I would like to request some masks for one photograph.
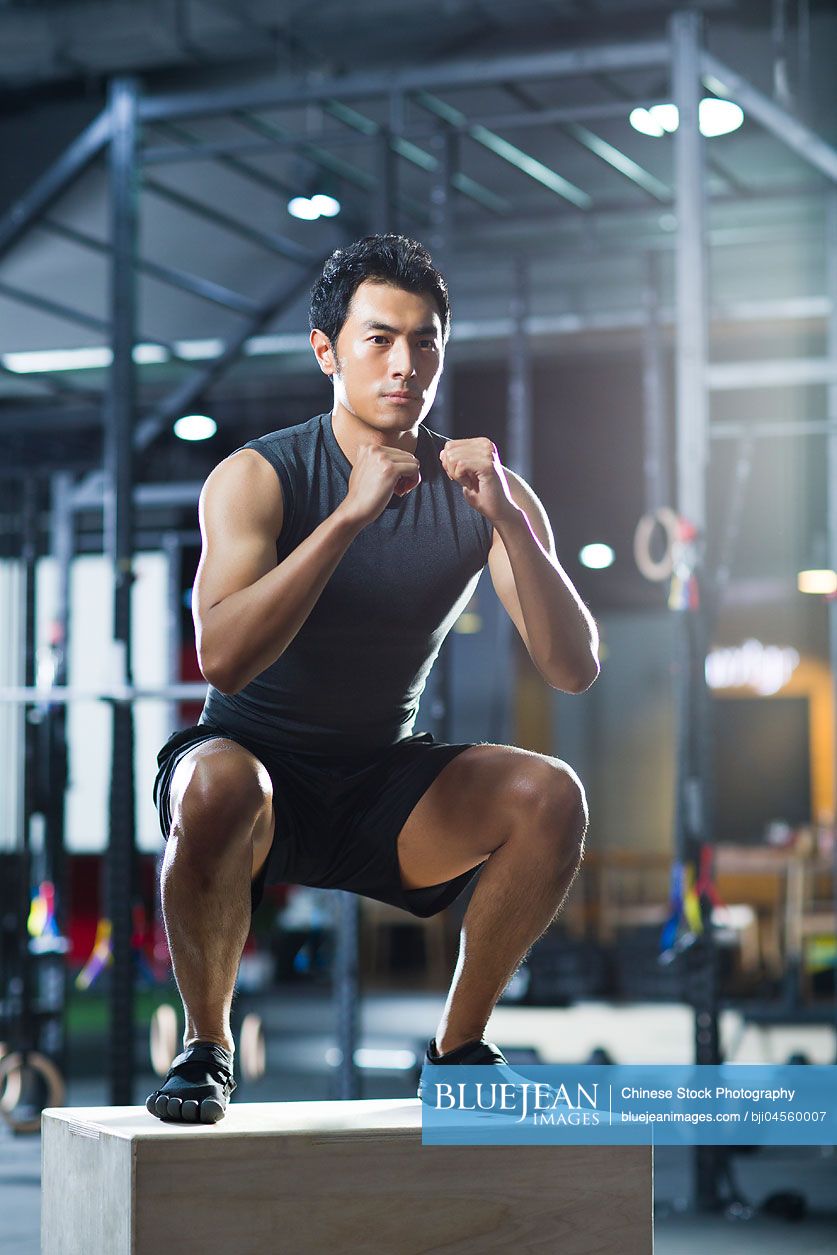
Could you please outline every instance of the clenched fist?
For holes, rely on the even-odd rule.
[[[421,479],[419,461],[412,453],[384,445],[364,445],[359,448],[350,476],[347,496],[342,504],[344,512],[364,526],[378,518],[393,495],[403,496],[417,487]]]
[[[495,525],[510,517],[519,510],[511,495],[506,476],[495,445],[487,438],[480,437],[447,441],[440,455],[442,466],[452,481],[461,485],[465,501]]]

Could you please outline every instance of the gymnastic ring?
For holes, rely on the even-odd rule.
[[[174,1007],[169,1004],[162,1003],[156,1008],[151,1017],[149,1032],[149,1048],[152,1067],[157,1076],[165,1077],[174,1059],[178,1053],[178,1018]]]
[[[19,1070],[6,1075],[0,1083],[0,1109],[10,1112],[18,1105],[22,1090],[22,1078]],[[5,1043],[0,1043],[0,1060],[8,1056],[8,1052]]]
[[[266,1045],[263,1024],[260,1016],[255,1013],[248,1013],[242,1020],[239,1036],[239,1045],[242,1076],[248,1080],[257,1080],[264,1076],[266,1069]]]
[[[660,507],[654,511],[647,513],[640,518],[635,530],[633,545],[634,558],[638,569],[645,578],[653,582],[659,582],[671,576],[674,564],[674,546],[680,539],[680,521],[675,511],[668,507]],[[666,549],[662,558],[655,560],[651,557],[650,544],[654,529],[658,524],[666,534]]]
[[[18,1052],[11,1053],[0,1059],[0,1087],[7,1076],[17,1076],[21,1092],[23,1074],[27,1071],[37,1072],[47,1083],[47,1100],[43,1107],[56,1107],[64,1105],[65,1091],[64,1080],[60,1072],[53,1062],[38,1052],[28,1051],[25,1063],[22,1054]],[[14,1110],[8,1111],[3,1107],[0,1111],[7,1124],[16,1133],[38,1133],[41,1127],[41,1112],[28,1119],[15,1118]]]

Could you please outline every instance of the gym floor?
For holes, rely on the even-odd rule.
[[[689,1150],[662,1146],[655,1153],[655,1255],[702,1255],[710,1243],[719,1255],[794,1251],[794,1255],[830,1255],[837,1247],[837,1148],[771,1148],[735,1157],[733,1171],[738,1194],[755,1208],[751,1219],[733,1219],[720,1215],[696,1215],[692,1208],[692,1159]],[[260,1081],[242,1083],[236,1097],[246,1101],[278,1101],[331,1098],[334,1072],[328,1058],[334,1044],[333,1007],[328,987],[283,989],[258,1002],[268,1042],[268,1071]],[[566,1011],[499,1007],[488,1034],[510,1048],[540,1033],[539,1025],[550,1022],[552,1038],[568,1042],[566,1058],[580,1058],[572,1041],[583,1024],[588,1035],[624,1062],[638,1062],[625,1026],[641,1027],[644,1041],[671,1043],[665,1050],[673,1056],[688,1015],[687,1009],[648,1005],[616,1009],[611,1013],[601,1004],[578,1004]],[[0,1251],[5,1255],[39,1255],[40,1139],[36,1136],[13,1136],[0,1122]],[[443,1003],[441,994],[421,992],[395,994],[383,991],[365,993],[361,1017],[362,1044],[383,1049],[421,1049],[434,1029]],[[414,1096],[414,1084],[409,1071],[363,1071],[363,1096],[373,1098]],[[99,1076],[72,1078],[68,1088],[67,1106],[94,1106],[108,1101],[98,1055]],[[760,1208],[768,1196],[793,1193],[804,1199],[801,1219],[767,1214]],[[794,1030],[794,1047],[820,1062],[827,1043],[820,1030]],[[151,1071],[137,1078],[137,1102],[155,1083]],[[753,1048],[745,1052],[748,1058],[764,1057],[764,1041],[759,1055]],[[785,1049],[786,1041],[778,1039],[777,1053]]]

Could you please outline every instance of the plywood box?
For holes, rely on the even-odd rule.
[[[447,1255],[504,1255],[511,1251],[593,1255],[649,1255],[652,1251],[652,1165],[649,1147],[422,1146],[420,1103],[417,1099],[231,1105],[225,1119],[215,1126],[163,1124],[139,1107],[49,1109],[43,1115],[42,1255],[326,1255],[417,1255],[442,1250]]]

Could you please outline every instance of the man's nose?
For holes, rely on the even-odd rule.
[[[404,379],[416,374],[411,345],[395,343],[390,355],[390,370],[392,375]]]

